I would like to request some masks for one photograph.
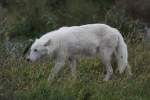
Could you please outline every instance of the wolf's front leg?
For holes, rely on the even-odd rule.
[[[70,58],[69,61],[69,66],[71,70],[72,77],[75,79],[76,79],[76,59],[72,58]]]
[[[62,67],[63,65],[64,67],[65,61],[64,57],[61,57],[57,59],[55,65],[52,69],[50,74],[48,78],[48,81],[51,82],[60,70]]]

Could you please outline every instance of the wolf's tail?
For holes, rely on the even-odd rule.
[[[116,55],[115,53],[117,60],[119,73],[121,73],[119,74],[123,73],[128,66],[128,55],[127,46],[123,39],[124,38],[120,35],[122,34],[119,34],[118,43],[117,50],[116,51]]]

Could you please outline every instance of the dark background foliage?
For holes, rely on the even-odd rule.
[[[140,0],[137,2],[134,0],[80,0],[0,0],[0,13],[1,11],[0,18],[0,26],[1,30],[0,32],[1,36],[16,37],[20,36],[31,37],[37,37],[47,32],[58,28],[62,26],[66,26],[79,25],[91,23],[106,23],[117,28],[119,28],[122,33],[135,33],[133,29],[139,27],[143,29],[144,26],[143,23],[144,20],[146,24],[150,23],[146,20],[149,20],[148,13],[149,6],[143,6],[146,8],[142,10],[143,4],[148,5],[148,0],[144,2],[141,3],[142,0]],[[137,9],[135,8],[136,4],[142,9],[137,11]],[[137,19],[141,21],[138,23]]]

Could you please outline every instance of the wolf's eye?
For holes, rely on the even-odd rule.
[[[34,48],[34,52],[37,52],[39,50],[35,49]]]

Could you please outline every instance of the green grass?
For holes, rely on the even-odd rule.
[[[10,57],[6,57],[6,53],[1,50],[0,61],[1,66],[0,67],[0,100],[150,100],[150,49],[149,44],[138,43],[140,44],[128,44],[129,52],[129,61],[132,68],[134,74],[132,78],[128,78],[125,74],[121,75],[117,74],[114,79],[107,82],[103,82],[102,80],[104,76],[104,68],[99,59],[92,59],[80,60],[77,67],[77,81],[72,80],[70,71],[68,67],[66,66],[61,70],[59,74],[50,85],[47,81],[48,76],[53,65],[49,60],[43,60],[32,63],[28,63],[22,58],[17,59]]]

